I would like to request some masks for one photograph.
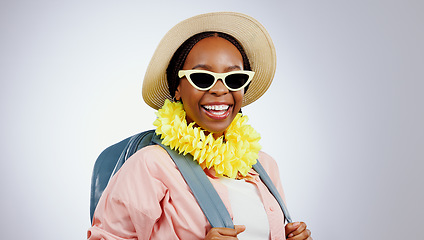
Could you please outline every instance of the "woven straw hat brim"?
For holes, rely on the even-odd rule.
[[[276,59],[275,48],[270,36],[266,30],[256,19],[244,14],[232,12],[215,12],[194,16],[179,23],[175,26],[163,37],[154,53],[145,73],[142,90],[142,95],[145,102],[151,107],[155,109],[159,109],[163,106],[165,99],[171,99],[168,88],[166,76],[166,70],[173,55],[182,43],[195,34],[207,31],[214,31],[226,33],[238,40],[243,47],[249,60],[252,70],[255,74],[246,93],[245,93],[242,106],[245,106],[255,101],[264,94],[269,87],[274,77],[276,66]]]

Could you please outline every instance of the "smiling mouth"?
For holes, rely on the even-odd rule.
[[[206,110],[206,114],[211,118],[219,120],[224,119],[229,115],[230,105],[222,104],[220,105],[205,105],[201,106]]]

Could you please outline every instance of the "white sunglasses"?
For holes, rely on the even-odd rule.
[[[216,83],[218,79],[221,79],[224,85],[231,91],[238,91],[242,89],[248,85],[252,79],[255,73],[252,71],[242,70],[226,72],[227,73],[217,73],[205,70],[197,69],[192,70],[180,70],[178,73],[179,78],[186,77],[190,84],[195,88],[202,91],[206,91],[212,88]]]

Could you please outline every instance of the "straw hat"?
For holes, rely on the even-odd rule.
[[[155,109],[159,109],[163,106],[165,99],[171,99],[169,92],[166,76],[166,70],[172,57],[175,52],[183,42],[195,34],[207,31],[213,31],[226,33],[238,40],[243,47],[249,60],[252,70],[255,74],[246,93],[245,93],[242,106],[245,106],[255,101],[264,94],[269,87],[274,77],[276,66],[276,59],[275,48],[269,34],[266,30],[256,19],[244,14],[232,12],[215,12],[194,16],[179,23],[170,30],[167,33],[160,42],[149,64],[145,74],[142,90],[142,95],[145,102],[151,107]]]

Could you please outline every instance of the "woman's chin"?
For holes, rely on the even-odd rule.
[[[227,128],[228,128],[229,124],[229,123],[227,124],[212,124],[214,125],[211,129],[210,125],[209,127],[202,127],[203,130],[204,128],[205,134],[206,135],[210,135],[208,134],[212,133],[215,139],[216,139],[223,135]],[[219,126],[220,125],[222,126]]]

